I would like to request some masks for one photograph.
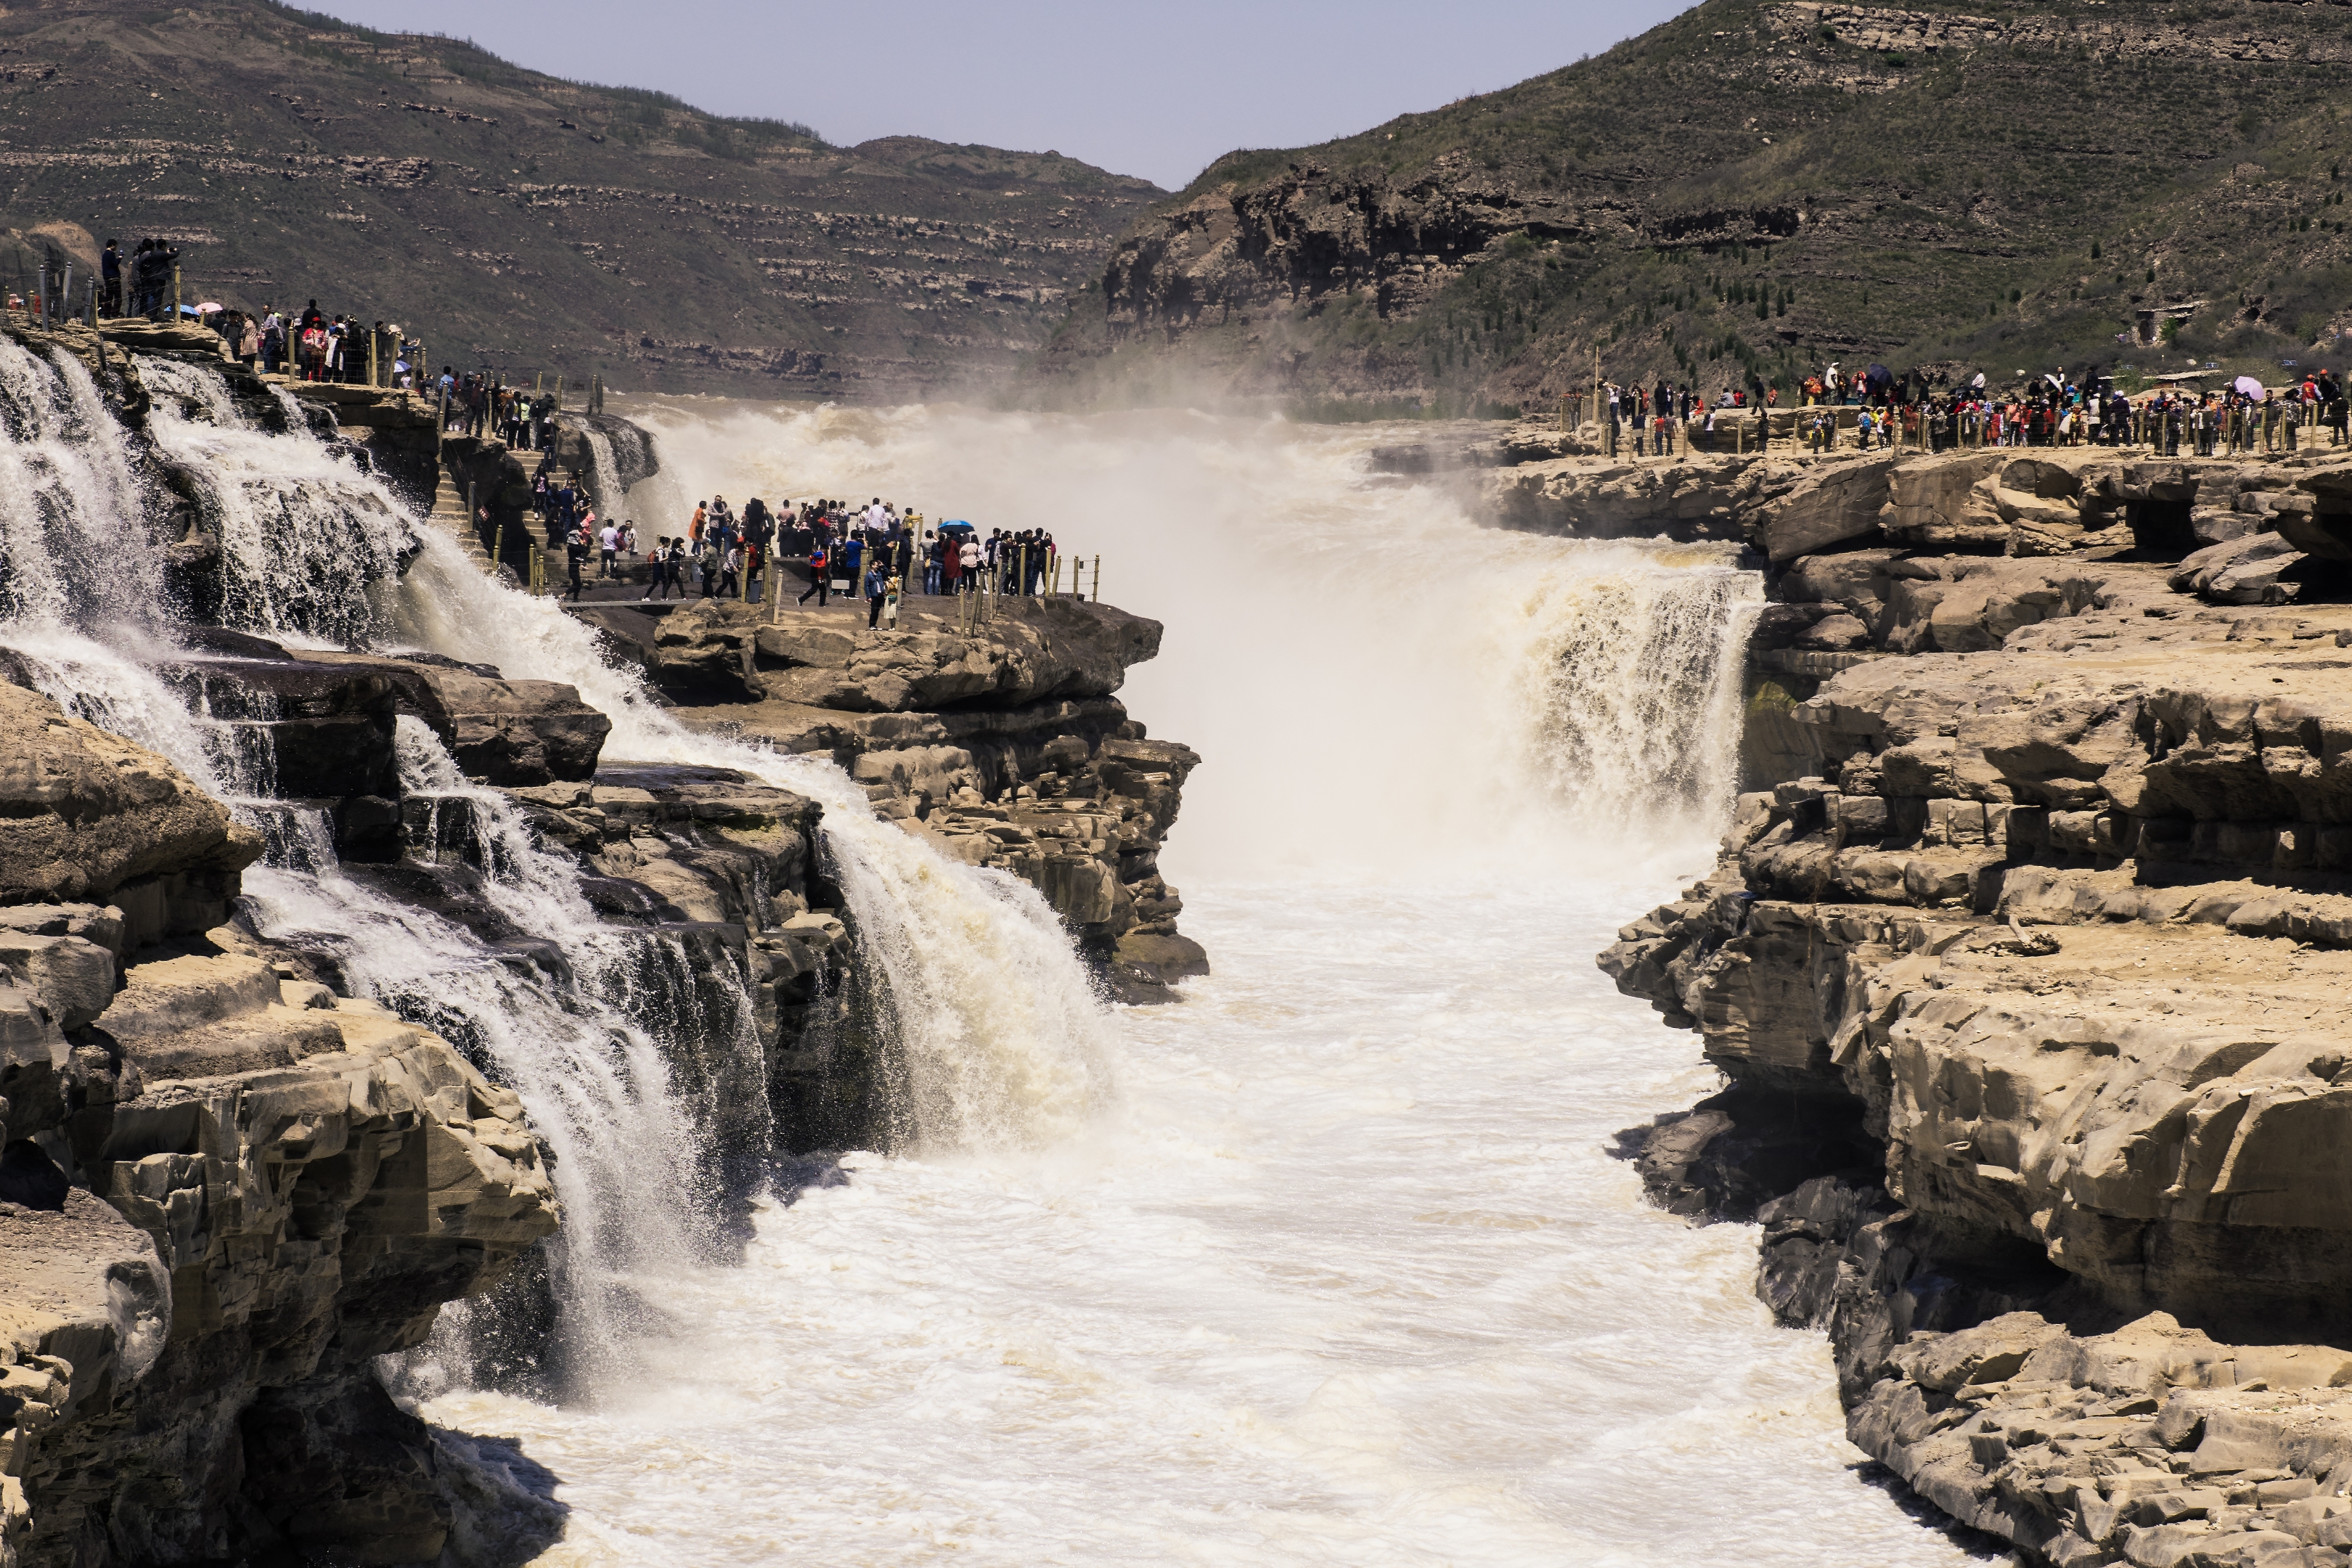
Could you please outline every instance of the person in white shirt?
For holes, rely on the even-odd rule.
[[[620,531],[617,525],[608,522],[598,533],[600,551],[600,577],[611,578],[615,569],[620,543]]]
[[[866,510],[865,516],[866,529],[871,533],[881,533],[887,528],[888,510],[877,496]]]

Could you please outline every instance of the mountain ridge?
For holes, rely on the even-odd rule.
[[[1045,340],[1065,302],[1156,186],[1058,156],[889,136],[843,149],[789,121],[710,116],[661,92],[570,82],[509,63],[460,39],[375,31],[256,0],[155,8],[122,0],[48,0],[0,13],[0,159],[16,268],[29,273],[43,254],[77,255],[87,268],[105,237],[176,237],[188,287],[236,306],[299,305],[306,300],[423,333],[433,360],[583,377],[596,370],[633,390],[898,398],[944,395],[1008,370]]]
[[[1066,403],[1132,400],[1168,391],[1459,410],[1486,400],[1543,405],[1591,382],[1596,350],[1612,380],[1688,380],[1708,390],[1759,375],[1784,383],[1827,359],[1883,356],[1939,374],[2092,365],[2180,370],[2189,362],[2271,363],[2352,329],[2352,247],[2344,237],[2343,166],[2352,161],[2338,84],[2352,55],[2352,6],[2258,0],[1885,7],[1783,0],[1709,0],[1599,57],[1307,149],[1231,153],[1136,221],[1033,370],[1041,396]]]

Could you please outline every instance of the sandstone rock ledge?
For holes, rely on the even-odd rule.
[[[1128,668],[1158,654],[1160,623],[1074,599],[1003,600],[995,621],[969,636],[956,631],[951,601],[913,596],[897,630],[867,630],[862,609],[783,610],[772,621],[761,607],[703,600],[656,616],[625,604],[591,606],[586,613],[637,659],[688,726],[770,742],[785,752],[829,755],[865,787],[877,813],[933,840],[957,859],[1007,870],[1038,887],[1118,1000],[1145,1003],[1176,999],[1175,982],[1208,972],[1207,953],[1176,929],[1182,900],[1160,874],[1157,855],[1180,809],[1183,782],[1201,759],[1186,746],[1150,739],[1115,697]]]
[[[1756,1218],[1763,1226],[1758,1291],[1785,1322],[1830,1331],[1853,1440],[1956,1518],[2007,1537],[2036,1563],[2288,1565],[2352,1560],[2352,1035],[2341,1014],[2352,963],[2352,605],[2325,565],[2341,523],[2330,467],[2249,473],[2227,481],[2239,501],[2174,543],[1985,557],[1882,542],[1786,562],[1752,646],[1745,794],[1717,868],[1680,899],[1624,928],[1601,966],[1676,1026],[1696,1028],[1727,1090],[1629,1139],[1652,1193],[1679,1213]],[[2221,591],[2190,554],[2230,518],[2227,547],[2295,533],[2315,570],[2263,591]],[[2211,474],[2118,502],[2134,527],[2199,510]],[[1981,494],[1979,477],[1912,519],[1921,530]]]
[[[372,1362],[423,1340],[441,1301],[487,1289],[558,1217],[544,1154],[511,1093],[488,1084],[447,1042],[369,1005],[297,979],[223,920],[258,842],[166,763],[72,719],[33,693],[0,686],[0,799],[16,879],[0,896],[0,1563],[186,1563],[342,1552],[382,1563],[435,1560],[460,1522],[460,1492],[489,1485],[383,1392]],[[553,1506],[520,1494],[498,1500],[512,1518],[552,1539]]]

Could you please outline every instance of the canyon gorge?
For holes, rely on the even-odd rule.
[[[543,75],[440,35],[386,33],[257,0],[39,0],[0,10],[1,237],[81,315],[0,310],[0,1568],[698,1568],[774,1563],[1146,1564],[2315,1568],[2352,1563],[2352,448],[2306,416],[2212,457],[2137,445],[1864,444],[1856,412],[1793,407],[1806,371],[1885,360],[1904,387],[2221,385],[2292,375],[2352,348],[2342,90],[2352,7],[2250,0],[1957,10],[1712,0],[1575,64],[1310,146],[1232,151],[1176,195],[1066,156],[899,136],[835,147],[810,127]],[[761,599],[552,591],[541,466],[645,540],[680,532],[709,498],[888,500],[932,522],[1051,531],[1085,592],[807,605],[802,558],[775,562]],[[551,395],[546,453],[450,421],[431,393],[258,374],[195,322],[96,318],[89,271],[111,230],[181,245],[189,296],[401,317],[424,357]],[[1600,379],[1699,393],[1668,458],[1594,423]]]
[[[1721,417],[1674,459],[1606,455],[1598,430],[1538,420],[1317,426],[1184,410],[1074,415],[631,397],[559,421],[554,460],[649,532],[709,496],[872,495],[1054,535],[1106,568],[1111,597],[1005,599],[984,625],[920,595],[884,630],[847,608],[530,594],[528,455],[439,429],[421,399],[258,379],[191,330],[0,327],[0,749],[8,1326],[0,1545],[18,1563],[763,1561],[782,1550],[904,1560],[1481,1560],[2289,1564],[2347,1560],[2337,1251],[2338,973],[2352,940],[2338,673],[2352,669],[2352,459],[2328,443],[2206,458],[2125,448],[1799,449],[1791,413]]]
[[[1885,1562],[2315,1562],[2341,1556],[2333,1079],[2351,861],[2332,777],[2351,465],[2332,447],[2200,459],[2095,447],[1811,453],[1727,419],[1675,461],[1604,456],[1595,432],[1527,422],[1320,429],[1204,415],[1019,416],[638,399],[562,423],[556,456],[623,510],[676,516],[702,490],[952,493],[976,516],[1040,521],[1134,593],[1005,602],[984,627],[917,595],[892,631],[836,608],[533,597],[505,563],[523,458],[362,388],[298,395],[220,361],[194,332],[8,331],[7,901],[11,1420],[5,1542],[24,1563],[202,1562],[233,1554],[452,1563],[761,1557],[777,1542],[1017,1561],[1045,1531],[1106,1563],[1259,1540],[1287,1559],[1352,1542],[1400,1563],[1442,1548],[1448,1499],[1466,1499],[1480,1561],[1606,1547],[1818,1563],[1861,1539]],[[1388,749],[1378,789],[1333,794],[1328,769],[1402,712],[1446,714],[1445,744]],[[646,1443],[683,1444],[744,1522],[730,1536],[646,1480]],[[1667,1531],[1643,1502],[1738,1453],[1762,1458]],[[1494,1151],[1431,1188],[1429,1129],[1458,1123]],[[495,521],[478,537],[435,503],[462,483]],[[1620,1510],[1594,1501],[1631,1453],[1644,1478]],[[1768,1526],[1792,1487],[1814,1522]],[[1499,1325],[1465,1354],[1465,1308]],[[889,1502],[910,1467],[932,1500]]]

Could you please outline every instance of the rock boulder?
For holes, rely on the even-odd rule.
[[[251,863],[262,851],[258,837],[233,821],[226,810],[162,758],[66,713],[51,700],[16,686],[0,685],[0,901],[106,898],[126,883],[163,874],[227,876]]]

